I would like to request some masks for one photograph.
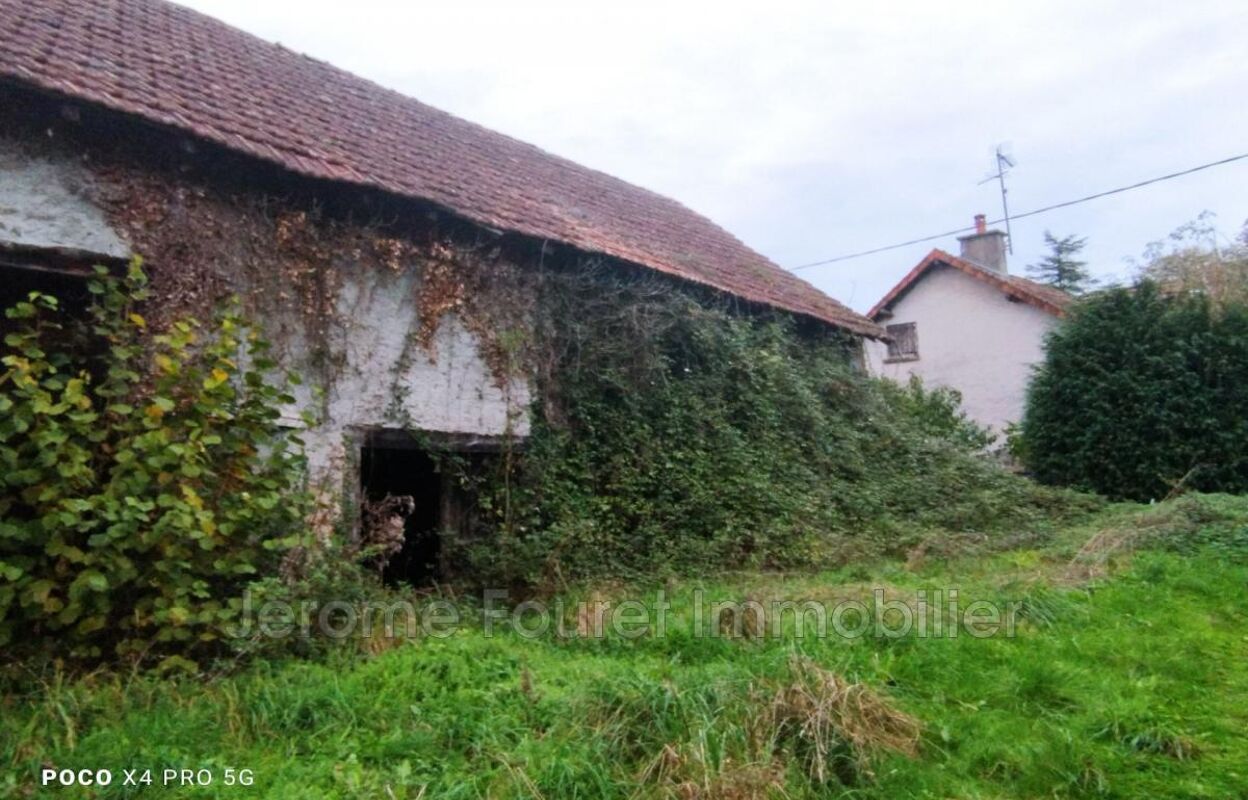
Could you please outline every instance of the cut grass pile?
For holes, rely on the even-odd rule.
[[[1195,496],[1151,508],[1114,506],[1081,526],[1034,538],[1004,552],[977,538],[918,549],[908,559],[813,575],[744,574],[650,588],[598,587],[594,596],[614,602],[664,591],[672,607],[666,635],[593,639],[484,634],[476,624],[443,639],[424,638],[368,657],[341,655],[322,662],[260,663],[214,681],[99,674],[68,679],[53,672],[9,687],[0,710],[0,794],[19,797],[51,794],[36,785],[40,766],[110,768],[119,776],[107,790],[55,790],[56,796],[505,798],[1006,797],[1240,797],[1248,787],[1248,498]],[[887,600],[911,603],[919,591],[958,589],[964,606],[976,599],[1017,603],[1019,620],[1014,637],[796,637],[792,621],[775,639],[736,619],[721,636],[695,636],[690,627],[695,601],[794,599],[871,601],[877,587]],[[212,768],[217,782],[199,790],[121,787],[121,769]],[[227,767],[255,772],[251,789],[223,786],[220,778]]]

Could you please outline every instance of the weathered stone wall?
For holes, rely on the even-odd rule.
[[[317,425],[306,433],[314,474],[328,486],[344,486],[353,445],[367,429],[393,429],[482,436],[526,435],[531,384],[523,372],[507,366],[480,294],[498,286],[516,294],[490,299],[498,318],[513,336],[524,325],[526,301],[512,276],[516,268],[500,262],[497,253],[467,259],[446,246],[382,235],[376,227],[327,218],[276,197],[243,196],[156,170],[112,162],[102,165],[78,152],[0,136],[0,245],[78,250],[116,258],[141,253],[154,282],[153,316],[208,313],[213,300],[235,292],[272,341],[280,362],[304,376],[299,403],[317,416]]]
[[[337,301],[342,327],[335,333],[333,350],[341,356],[331,368],[335,374],[330,380],[301,387],[301,404],[319,416],[319,425],[307,434],[312,465],[323,473],[328,468],[337,473],[350,458],[347,449],[361,430],[384,429],[490,436],[526,436],[529,426],[530,385],[523,376],[495,376],[482,354],[481,341],[453,311],[443,315],[427,345],[416,340],[421,321],[417,290],[420,279],[420,264],[396,274],[383,272],[356,273],[342,282]],[[309,374],[319,374],[310,360],[310,347],[298,338],[286,339],[296,367]],[[312,389],[325,392],[319,403]],[[302,333],[297,322],[291,327]]]

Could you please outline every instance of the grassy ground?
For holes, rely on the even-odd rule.
[[[68,681],[47,676],[34,688],[4,697],[0,721],[0,794],[74,796],[75,790],[37,788],[39,767],[113,768],[115,782],[97,796],[452,797],[627,798],[874,797],[1236,797],[1248,795],[1248,518],[1248,498],[1196,497],[1148,509],[1115,506],[1081,527],[1021,539],[1004,552],[972,537],[936,540],[904,561],[816,575],[741,575],[662,586],[672,605],[666,636],[529,639],[509,631],[488,638],[476,624],[443,639],[423,638],[371,656],[256,665],[235,676],[208,682],[97,675]],[[975,599],[1018,603],[1016,636],[797,637],[790,618],[781,637],[752,637],[749,613],[734,616],[744,635],[695,636],[691,624],[696,591],[711,599],[871,601],[877,587],[887,600],[913,603],[920,590],[959,588],[963,607]],[[190,790],[120,786],[122,768],[151,768],[157,784],[164,767],[213,769],[213,786]],[[595,599],[654,598],[659,588],[599,587]],[[225,786],[225,768],[253,770],[252,787]]]

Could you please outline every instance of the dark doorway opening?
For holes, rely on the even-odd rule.
[[[403,522],[403,542],[401,548],[389,558],[382,572],[383,580],[390,585],[429,586],[442,578],[441,531],[444,483],[436,461],[429,453],[416,448],[366,446],[362,448],[360,465],[361,487],[365,499],[374,504],[390,498],[410,497],[412,502]]]

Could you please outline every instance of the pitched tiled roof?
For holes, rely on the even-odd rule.
[[[250,35],[194,11],[159,0],[0,0],[0,76],[112,108],[187,132],[304,175],[362,185],[432,202],[476,223],[514,233],[561,242],[587,252],[608,255],[760,303],[814,317],[861,334],[880,336],[880,328],[749,248],[718,226],[674,201],[453,116],[338,69]]]
[[[1059,317],[1064,316],[1066,309],[1074,299],[1071,295],[1061,290],[1022,277],[1002,274],[965,259],[954,256],[939,249],[934,249],[875,305],[866,315],[875,320],[906,292],[929,270],[938,265],[947,265],[995,287],[1008,296]]]

